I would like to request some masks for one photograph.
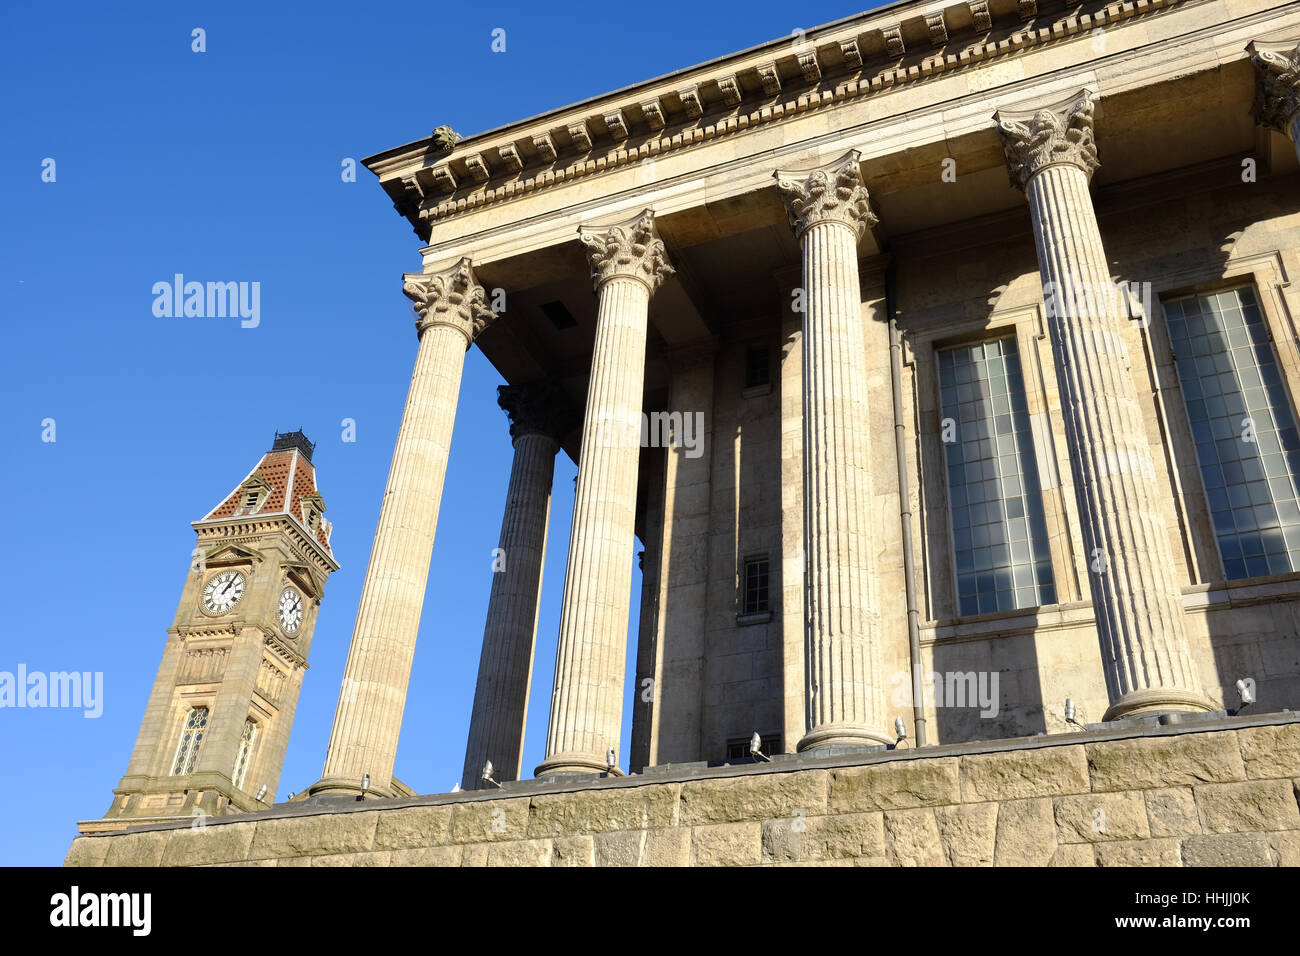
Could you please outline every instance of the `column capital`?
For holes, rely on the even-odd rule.
[[[510,434],[513,440],[529,434],[541,435],[554,439],[557,443],[578,424],[578,419],[570,401],[559,386],[549,380],[521,385],[506,385],[498,387],[498,405],[507,412],[510,420]]]
[[[1033,110],[1015,111],[997,110],[993,118],[1004,147],[1004,154],[1012,184],[1023,191],[1036,173],[1050,166],[1063,164],[1077,166],[1089,179],[1099,166],[1093,135],[1094,100],[1091,91],[1084,89],[1069,97]]]
[[[652,296],[665,279],[676,272],[669,263],[665,246],[655,231],[653,210],[646,208],[633,218],[602,230],[592,230],[586,227],[579,227],[579,238],[587,253],[594,286],[597,293],[605,283],[616,277],[630,278],[640,282],[647,287]]]
[[[452,327],[465,336],[467,350],[482,331],[495,319],[496,315],[487,304],[486,293],[474,276],[469,257],[462,257],[455,265],[444,271],[433,273],[404,274],[403,292],[415,305],[417,333],[421,336],[431,327],[442,325]]]
[[[1259,41],[1253,42],[1246,47],[1255,68],[1256,84],[1254,111],[1256,122],[1260,125],[1275,129],[1289,136],[1292,124],[1300,114],[1300,39],[1273,42]]]
[[[850,229],[859,241],[868,228],[875,225],[878,220],[871,210],[868,192],[861,176],[858,150],[851,150],[843,156],[829,164],[809,170],[798,171],[778,170],[773,174],[777,181],[777,190],[785,201],[791,227],[799,240],[811,226],[825,223],[837,223]]]

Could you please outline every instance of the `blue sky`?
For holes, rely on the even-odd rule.
[[[469,135],[854,13],[831,2],[668,3],[596,5],[559,21],[545,4],[415,4],[383,8],[354,3],[10,4],[0,16],[0,86],[5,124],[0,155],[0,396],[6,540],[0,559],[0,670],[103,672],[105,708],[96,720],[76,710],[0,709],[0,759],[8,784],[0,794],[0,864],[60,864],[78,821],[102,815],[127,764],[195,541],[189,524],[217,504],[269,448],[274,432],[302,427],[318,446],[315,458],[341,564],[327,588],[279,791],[280,799],[319,778],[383,487],[417,344],[399,276],[419,269],[419,242],[367,171],[343,183],[340,164],[422,137],[441,123]],[[473,349],[467,361],[396,774],[420,792],[444,792],[459,780],[511,450],[505,414],[495,405],[496,371]],[[524,765],[527,773],[542,757],[573,493],[574,465],[561,455],[557,467]],[[151,287],[177,273],[199,280],[260,282],[260,325],[243,329],[238,319],[155,318]],[[506,52],[491,52],[493,29],[506,30]],[[206,53],[191,51],[195,27],[206,30]],[[356,420],[356,443],[342,442],[344,418]],[[55,420],[55,442],[42,441],[45,419]],[[54,182],[41,181],[45,159],[54,159]]]

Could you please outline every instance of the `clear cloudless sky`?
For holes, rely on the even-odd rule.
[[[277,798],[310,785],[321,771],[364,574],[417,343],[399,276],[420,269],[419,241],[364,167],[351,184],[341,180],[342,163],[423,137],[443,123],[468,136],[851,14],[858,9],[831,2],[600,4],[263,3],[10,3],[0,13],[0,450],[0,515],[0,670],[103,672],[103,713],[93,720],[76,710],[0,709],[0,864],[61,864],[80,820],[102,816],[127,765],[195,542],[190,525],[218,503],[269,449],[274,432],[302,428],[318,445],[314,458],[340,564],[326,591]],[[460,778],[491,574],[512,454],[505,415],[494,403],[500,377],[476,348],[468,356],[395,773],[420,793],[447,792]],[[524,762],[528,774],[543,753],[573,494],[574,464],[561,454],[557,467]],[[243,329],[237,319],[155,318],[151,287],[176,273],[195,280],[260,282],[260,326]],[[191,51],[195,27],[206,30],[206,52]],[[342,441],[344,418],[356,420],[356,443]],[[505,29],[506,52],[491,51],[495,28]],[[625,768],[630,719],[625,715],[620,755]],[[42,182],[44,160],[54,159],[55,182]],[[42,441],[45,419],[55,420],[55,442]]]

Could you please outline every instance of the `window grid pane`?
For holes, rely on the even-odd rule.
[[[1247,287],[1163,303],[1170,342],[1227,580],[1291,572],[1300,568],[1300,441],[1291,407],[1253,288]]]
[[[193,771],[208,718],[208,707],[191,708],[183,729],[172,770],[172,775],[188,774]]]
[[[950,502],[950,518],[960,616],[1055,604],[1056,598],[1035,456],[1018,351],[1014,336],[975,345],[943,350],[938,353],[945,456]]]
[[[744,596],[743,605],[745,614],[753,614],[765,612],[769,609],[768,581],[769,575],[769,564],[767,559],[757,559],[744,562]]]
[[[234,786],[242,788],[250,760],[254,740],[256,733],[256,723],[251,719],[246,719],[241,738],[232,779]]]

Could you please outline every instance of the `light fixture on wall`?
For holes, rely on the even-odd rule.
[[[266,784],[263,784],[258,790],[256,794],[255,799],[259,801],[262,801],[266,794],[268,788]]]
[[[611,747],[607,749],[606,756],[606,761],[607,771],[613,773],[617,768],[617,760],[615,748]]]
[[[1256,702],[1254,679],[1248,677],[1236,680],[1235,685],[1240,703],[1236,709],[1230,712],[1232,716],[1238,715],[1249,706]]]
[[[1073,698],[1065,698],[1064,718],[1067,723],[1078,727],[1082,730],[1087,728],[1076,720],[1076,706]]]
[[[502,785],[493,778],[494,767],[491,761],[487,760],[482,770],[481,779],[485,782],[491,784],[499,789]]]
[[[895,718],[894,729],[896,736],[895,747],[900,746],[907,737],[906,724],[901,716]]]
[[[770,763],[770,758],[762,753],[762,743],[760,733],[754,732],[750,740],[749,749],[750,756],[755,759]]]
[[[363,774],[360,787],[362,796],[363,798],[370,789],[371,781],[370,775],[368,772]]]

